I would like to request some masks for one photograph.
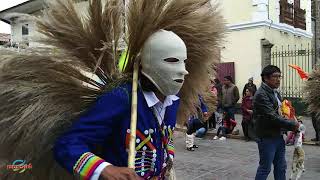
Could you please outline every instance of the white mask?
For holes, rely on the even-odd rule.
[[[141,53],[141,63],[142,67],[141,71],[159,90],[165,96],[178,94],[183,84],[184,78],[188,73],[186,70],[184,61],[187,59],[187,51],[186,46],[181,38],[171,31],[161,30],[152,35],[145,43]]]

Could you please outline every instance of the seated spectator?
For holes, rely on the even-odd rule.
[[[201,96],[199,96],[200,108],[198,108],[198,114],[190,117],[187,124],[186,141],[186,149],[189,151],[194,151],[198,146],[194,144],[194,134],[197,130],[201,128],[207,124],[204,120],[208,118],[208,113],[207,106],[205,105]]]
[[[223,126],[220,126],[217,132],[217,134],[214,138],[214,140],[218,139],[218,137],[220,141],[221,140],[226,140],[226,135],[232,133],[232,132],[237,124],[237,122],[233,119],[232,119],[230,114],[226,112],[224,112],[223,115]],[[219,136],[222,131],[222,137],[221,135],[220,139]]]
[[[207,128],[206,127],[202,127],[198,129],[195,134],[195,137],[202,138],[206,135],[207,131]]]

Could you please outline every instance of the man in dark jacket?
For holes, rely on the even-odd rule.
[[[253,96],[257,90],[257,88],[255,84],[253,82],[253,77],[252,77],[248,79],[248,83],[246,83],[243,89],[242,96],[245,97],[245,93],[246,89],[251,88],[255,91],[253,91]]]
[[[276,89],[280,87],[281,72],[279,68],[272,65],[267,65],[263,70],[261,75],[263,80],[261,87],[257,91],[254,97],[253,106],[253,114],[256,127],[257,142],[259,151],[260,160],[255,179],[258,180],[266,180],[271,170],[271,166],[273,162],[274,168],[274,176],[275,180],[286,180],[286,169],[287,167],[285,157],[285,142],[284,142],[282,130],[296,131],[299,125],[297,121],[293,120],[285,119],[281,114],[280,108],[281,104],[281,97]]]

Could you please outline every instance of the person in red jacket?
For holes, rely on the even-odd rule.
[[[219,138],[220,141],[221,140],[226,140],[226,134],[228,134],[232,133],[232,132],[234,128],[237,124],[237,122],[233,119],[232,119],[230,114],[228,112],[224,112],[223,115],[223,120],[222,124],[224,124],[218,128],[217,134],[214,138],[214,140],[218,139]],[[222,136],[220,138],[219,137],[220,133],[221,132],[222,132]]]
[[[245,90],[245,95],[242,100],[241,108],[243,117],[241,125],[242,125],[243,132],[245,137],[246,141],[249,141],[250,139],[249,133],[249,129],[252,125],[253,106],[253,96],[255,91],[253,88],[249,87],[248,86]]]

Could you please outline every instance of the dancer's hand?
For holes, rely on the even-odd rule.
[[[141,179],[135,172],[133,169],[125,167],[117,167],[112,165],[108,165],[110,166],[105,167],[101,173],[99,180],[137,180]]]

